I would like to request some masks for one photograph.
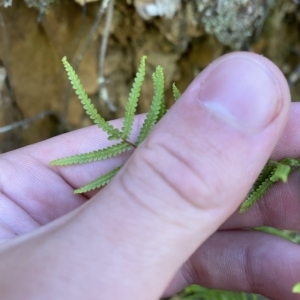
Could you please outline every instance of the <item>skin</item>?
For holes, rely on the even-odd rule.
[[[268,225],[283,229],[300,230],[299,175],[295,172],[287,184],[279,183],[270,190],[266,197],[245,214],[239,215],[236,211],[248,192],[268,158],[300,157],[300,106],[296,102],[291,105],[288,86],[280,70],[264,57],[248,53],[233,53],[218,59],[196,78],[178,101],[157,125],[147,139],[131,156],[124,167],[106,188],[83,195],[73,195],[73,189],[83,185],[127,160],[129,155],[90,164],[60,168],[48,166],[49,161],[69,155],[90,151],[108,146],[105,135],[94,126],[69,133],[0,156],[0,237],[2,241],[0,248],[0,287],[1,299],[153,299],[173,294],[190,284],[197,283],[208,287],[259,293],[273,299],[300,299],[299,295],[291,293],[292,286],[300,280],[300,265],[299,246],[275,236],[249,230],[246,228]],[[137,116],[132,141],[136,138],[144,116]],[[121,128],[121,119],[113,124]]]

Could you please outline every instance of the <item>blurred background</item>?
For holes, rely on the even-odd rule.
[[[170,107],[173,102],[171,85],[174,81],[182,93],[196,75],[215,59],[224,54],[235,50],[250,51],[264,55],[276,63],[285,75],[290,85],[293,101],[300,100],[300,87],[299,83],[300,71],[300,5],[299,0],[114,0],[31,0],[0,0],[0,153],[15,149],[78,128],[91,125],[90,119],[84,115],[82,107],[68,83],[61,61],[65,55],[78,73],[83,85],[102,116],[108,119],[123,117],[125,103],[141,56],[147,54],[147,76],[142,89],[138,112],[147,112],[153,91],[151,75],[157,65],[164,67],[166,100]],[[172,299],[256,299],[255,297],[243,294],[227,294],[204,290],[198,287],[193,287]]]

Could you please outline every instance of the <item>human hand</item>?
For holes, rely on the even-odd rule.
[[[139,148],[109,185],[99,192],[73,196],[73,188],[84,184],[126,160],[125,156],[85,165],[56,168],[48,166],[49,161],[63,156],[86,152],[109,145],[97,127],[91,127],[70,133],[0,156],[0,193],[1,212],[0,235],[3,241],[0,251],[0,290],[3,299],[158,299],[162,294],[169,295],[194,282],[210,287],[261,293],[273,299],[298,299],[300,295],[291,295],[291,288],[300,278],[298,246],[274,236],[241,229],[248,227],[267,225],[288,229],[299,229],[299,190],[296,186],[297,174],[292,175],[289,183],[276,185],[263,200],[244,215],[234,213],[246,195],[282,134],[281,139],[273,153],[273,158],[300,157],[299,105],[294,104],[289,117],[289,93],[285,79],[277,68],[263,57],[248,53],[235,53],[220,58],[199,75]],[[139,128],[142,117],[137,117],[135,127]],[[288,125],[282,136],[287,119]]]

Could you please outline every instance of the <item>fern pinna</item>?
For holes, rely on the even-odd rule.
[[[140,61],[139,67],[131,89],[125,109],[125,114],[121,131],[110,124],[100,116],[92,102],[85,91],[77,75],[65,56],[62,61],[70,81],[74,90],[82,104],[87,114],[102,130],[108,134],[108,139],[117,141],[115,144],[106,148],[87,153],[76,155],[55,160],[49,163],[53,166],[64,166],[74,164],[82,164],[105,159],[116,156],[124,152],[137,148],[140,143],[144,140],[155,125],[167,112],[164,97],[164,80],[163,69],[161,66],[157,66],[155,71],[152,76],[154,87],[154,93],[151,105],[140,131],[136,142],[133,143],[129,141],[141,89],[145,76],[146,70],[146,56],[143,56]],[[289,175],[295,170],[300,168],[300,160],[286,158],[279,162],[269,160],[250,191],[248,196],[241,206],[240,211],[241,213],[246,211],[258,200],[263,196],[274,183],[280,180],[286,182]],[[88,184],[75,190],[74,193],[84,193],[95,189],[105,185],[115,176],[122,166],[119,166]],[[175,101],[180,98],[181,94],[174,83],[172,87]]]

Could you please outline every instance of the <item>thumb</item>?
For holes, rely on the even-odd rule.
[[[288,116],[290,98],[287,83],[278,68],[264,57],[249,53],[234,53],[222,57],[213,63],[196,78],[179,100],[155,128],[147,139],[136,151],[112,183],[95,197],[107,226],[103,231],[115,229],[111,237],[111,245],[118,245],[120,260],[111,259],[114,266],[115,278],[119,283],[118,296],[126,294],[126,282],[133,285],[131,294],[127,299],[137,299],[147,285],[149,292],[146,299],[155,299],[160,296],[174,273],[199,245],[213,233],[237,208],[245,197],[274,148],[285,126]],[[120,286],[121,281],[124,285],[124,290]]]

